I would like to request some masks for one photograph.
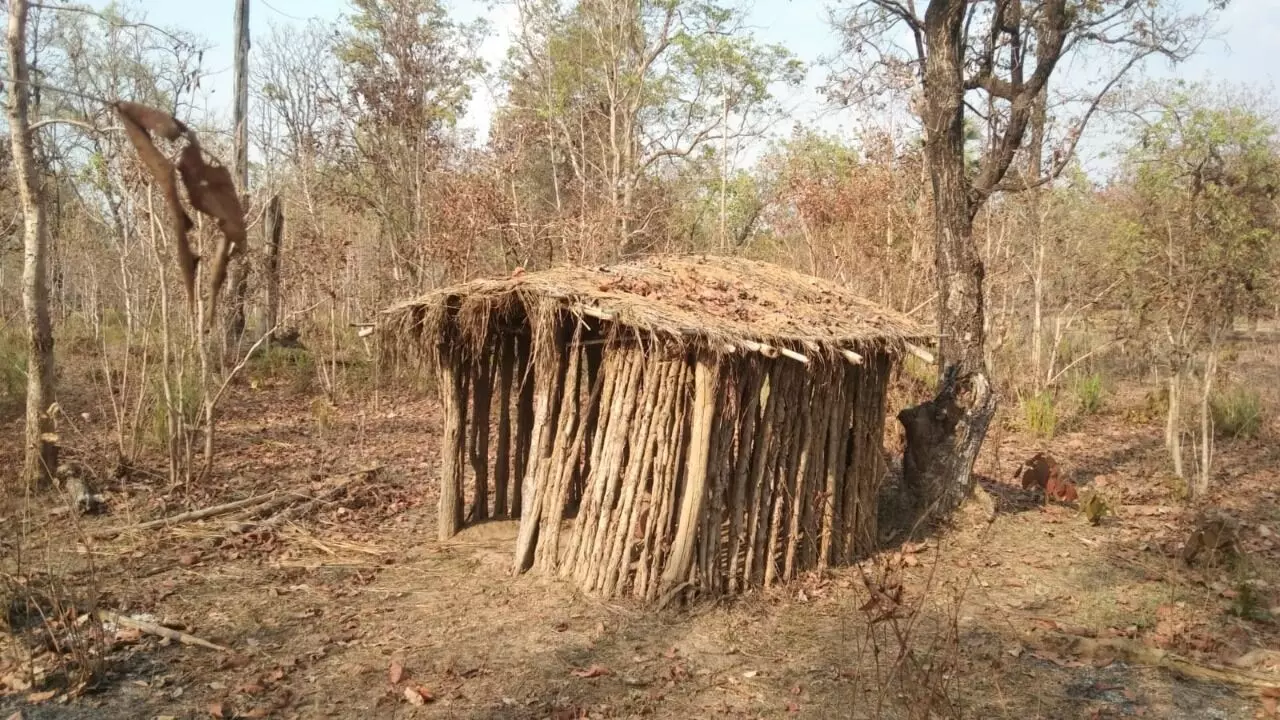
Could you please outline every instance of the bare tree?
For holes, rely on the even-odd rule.
[[[54,342],[50,318],[47,273],[48,242],[45,221],[45,203],[37,172],[33,134],[30,119],[31,86],[26,44],[29,3],[25,0],[10,0],[7,35],[8,61],[13,83],[8,89],[8,117],[14,172],[24,219],[24,264],[22,292],[28,334],[25,450],[23,476],[28,485],[48,479],[56,469],[58,450],[51,407],[54,397]]]
[[[845,100],[878,94],[891,85],[918,82],[917,107],[933,192],[936,276],[938,281],[939,371],[943,381],[938,398],[899,414],[908,435],[903,483],[934,511],[945,511],[959,504],[972,490],[971,469],[997,405],[985,361],[984,267],[973,233],[975,216],[992,194],[1040,186],[1066,168],[1083,130],[1101,100],[1143,59],[1158,54],[1177,60],[1188,56],[1202,36],[1203,16],[1181,16],[1172,3],[1111,0],[1084,2],[1077,0],[931,0],[922,16],[912,0],[858,0],[835,15],[852,63],[836,95]],[[1108,69],[1083,104],[1083,109],[1040,177],[1010,175],[1041,97],[1060,62],[1074,57]],[[971,157],[966,146],[966,120],[971,115],[985,121],[985,137],[979,156]]]

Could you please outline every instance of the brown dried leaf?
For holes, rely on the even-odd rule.
[[[27,694],[26,701],[31,704],[37,704],[42,703],[51,699],[57,694],[57,690],[51,690]]]
[[[209,703],[207,710],[211,716],[217,718],[223,718],[227,717],[226,709],[223,703],[219,702]]]
[[[170,216],[171,229],[176,243],[177,257],[187,294],[190,310],[195,308],[195,281],[198,259],[191,249],[187,234],[194,225],[183,207],[178,191],[174,166],[153,143],[149,132],[154,131],[170,139],[175,139],[187,128],[174,118],[158,111],[135,103],[117,102],[113,106],[122,121],[126,135],[135,149],[140,159],[162,190],[165,204]]]
[[[183,149],[178,162],[178,168],[192,205],[196,210],[215,219],[223,236],[217,247],[210,270],[209,319],[214,317],[218,297],[227,275],[227,264],[231,256],[246,247],[246,230],[244,212],[229,170],[225,166],[206,164],[200,146],[193,143]]]
[[[415,687],[406,687],[403,692],[403,695],[410,704],[416,706],[422,706],[426,704],[426,700]]]
[[[585,669],[574,669],[571,674],[580,678],[594,678],[609,675],[610,670],[600,665],[592,665]]]
[[[389,671],[389,680],[391,684],[398,684],[404,676],[404,669],[401,663],[393,661],[390,666]]]
[[[114,104],[117,112],[148,132],[153,132],[170,141],[175,140],[187,130],[186,126],[172,116],[159,110],[141,104],[125,101],[119,101]]]

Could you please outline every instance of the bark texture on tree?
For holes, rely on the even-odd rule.
[[[16,183],[24,218],[24,265],[22,287],[23,303],[28,334],[25,448],[23,478],[29,486],[47,481],[56,470],[58,453],[53,421],[49,411],[54,399],[54,345],[48,304],[49,298],[47,272],[48,241],[42,189],[37,178],[35,157],[29,115],[29,69],[26,57],[26,33],[29,5],[28,0],[10,0],[7,33],[8,64],[14,80],[8,88],[8,118]]]
[[[917,506],[931,516],[945,514],[959,505],[973,489],[972,467],[997,404],[987,374],[984,353],[983,264],[973,237],[973,217],[981,201],[974,193],[965,167],[963,110],[964,88],[963,34],[966,2],[946,1],[930,3],[925,15],[924,32],[929,52],[923,78],[923,112],[926,158],[929,165],[935,206],[935,248],[937,280],[939,285],[939,391],[934,399],[900,412],[899,419],[906,431],[903,483]]]
[[[280,318],[280,251],[284,220],[279,195],[274,195],[267,205],[265,217],[265,250],[263,262],[265,293],[265,327],[268,333],[273,333]]]
[[[234,53],[234,164],[233,168],[243,207],[248,208],[248,133],[247,128],[248,106],[248,56],[250,45],[248,0],[236,0],[235,12],[236,42]],[[246,322],[246,300],[248,295],[249,273],[248,248],[232,247],[228,258],[229,272],[227,286],[230,294],[224,328],[225,344],[229,361],[235,362],[244,334]]]

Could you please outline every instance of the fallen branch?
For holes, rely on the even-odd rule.
[[[1159,667],[1191,679],[1229,684],[1259,691],[1280,691],[1280,678],[1263,674],[1216,664],[1200,663],[1167,651],[1124,638],[1092,638],[1052,632],[1053,642],[1043,643],[1051,650],[1082,657],[1097,658],[1110,658],[1131,664]]]
[[[97,538],[109,538],[123,533],[142,531],[158,527],[166,527],[187,522],[214,517],[232,512],[263,503],[276,495],[276,491],[267,493],[240,500],[182,513],[169,517],[141,523],[130,526],[120,527],[98,530],[90,533],[90,537]]]
[[[347,479],[332,487],[318,493],[302,504],[289,507],[279,513],[260,521],[236,523],[229,528],[228,534],[238,534],[265,529],[272,529],[294,518],[307,514],[320,505],[345,492],[348,487],[356,481],[365,479],[380,470],[381,466],[375,467],[349,473],[345,476]]]
[[[213,643],[193,635],[156,624],[127,617],[100,609],[98,616],[101,621],[112,623],[118,626],[130,627],[145,633],[169,639],[187,645],[192,645],[223,652],[231,652],[228,648]]]

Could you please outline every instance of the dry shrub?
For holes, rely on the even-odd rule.
[[[965,588],[961,586],[939,602],[937,594],[945,591],[934,583],[934,570],[930,570],[923,586],[917,591],[911,591],[904,582],[904,570],[919,563],[918,553],[925,551],[925,546],[907,544],[898,552],[886,553],[857,567],[858,573],[868,598],[858,609],[864,617],[862,636],[854,640],[860,666],[856,672],[854,697],[874,699],[874,708],[867,708],[866,717],[899,717],[924,720],[961,717],[963,710],[960,699],[960,643],[959,614]],[[932,568],[940,565],[940,554],[935,547]]]
[[[8,691],[44,692],[58,690],[74,695],[94,686],[102,678],[111,646],[96,612],[96,593],[91,582],[86,586],[77,585],[64,576],[51,572],[6,573],[0,574],[0,597],[5,607],[4,624],[12,641],[6,649],[4,660],[16,664],[16,670],[3,678]]]

